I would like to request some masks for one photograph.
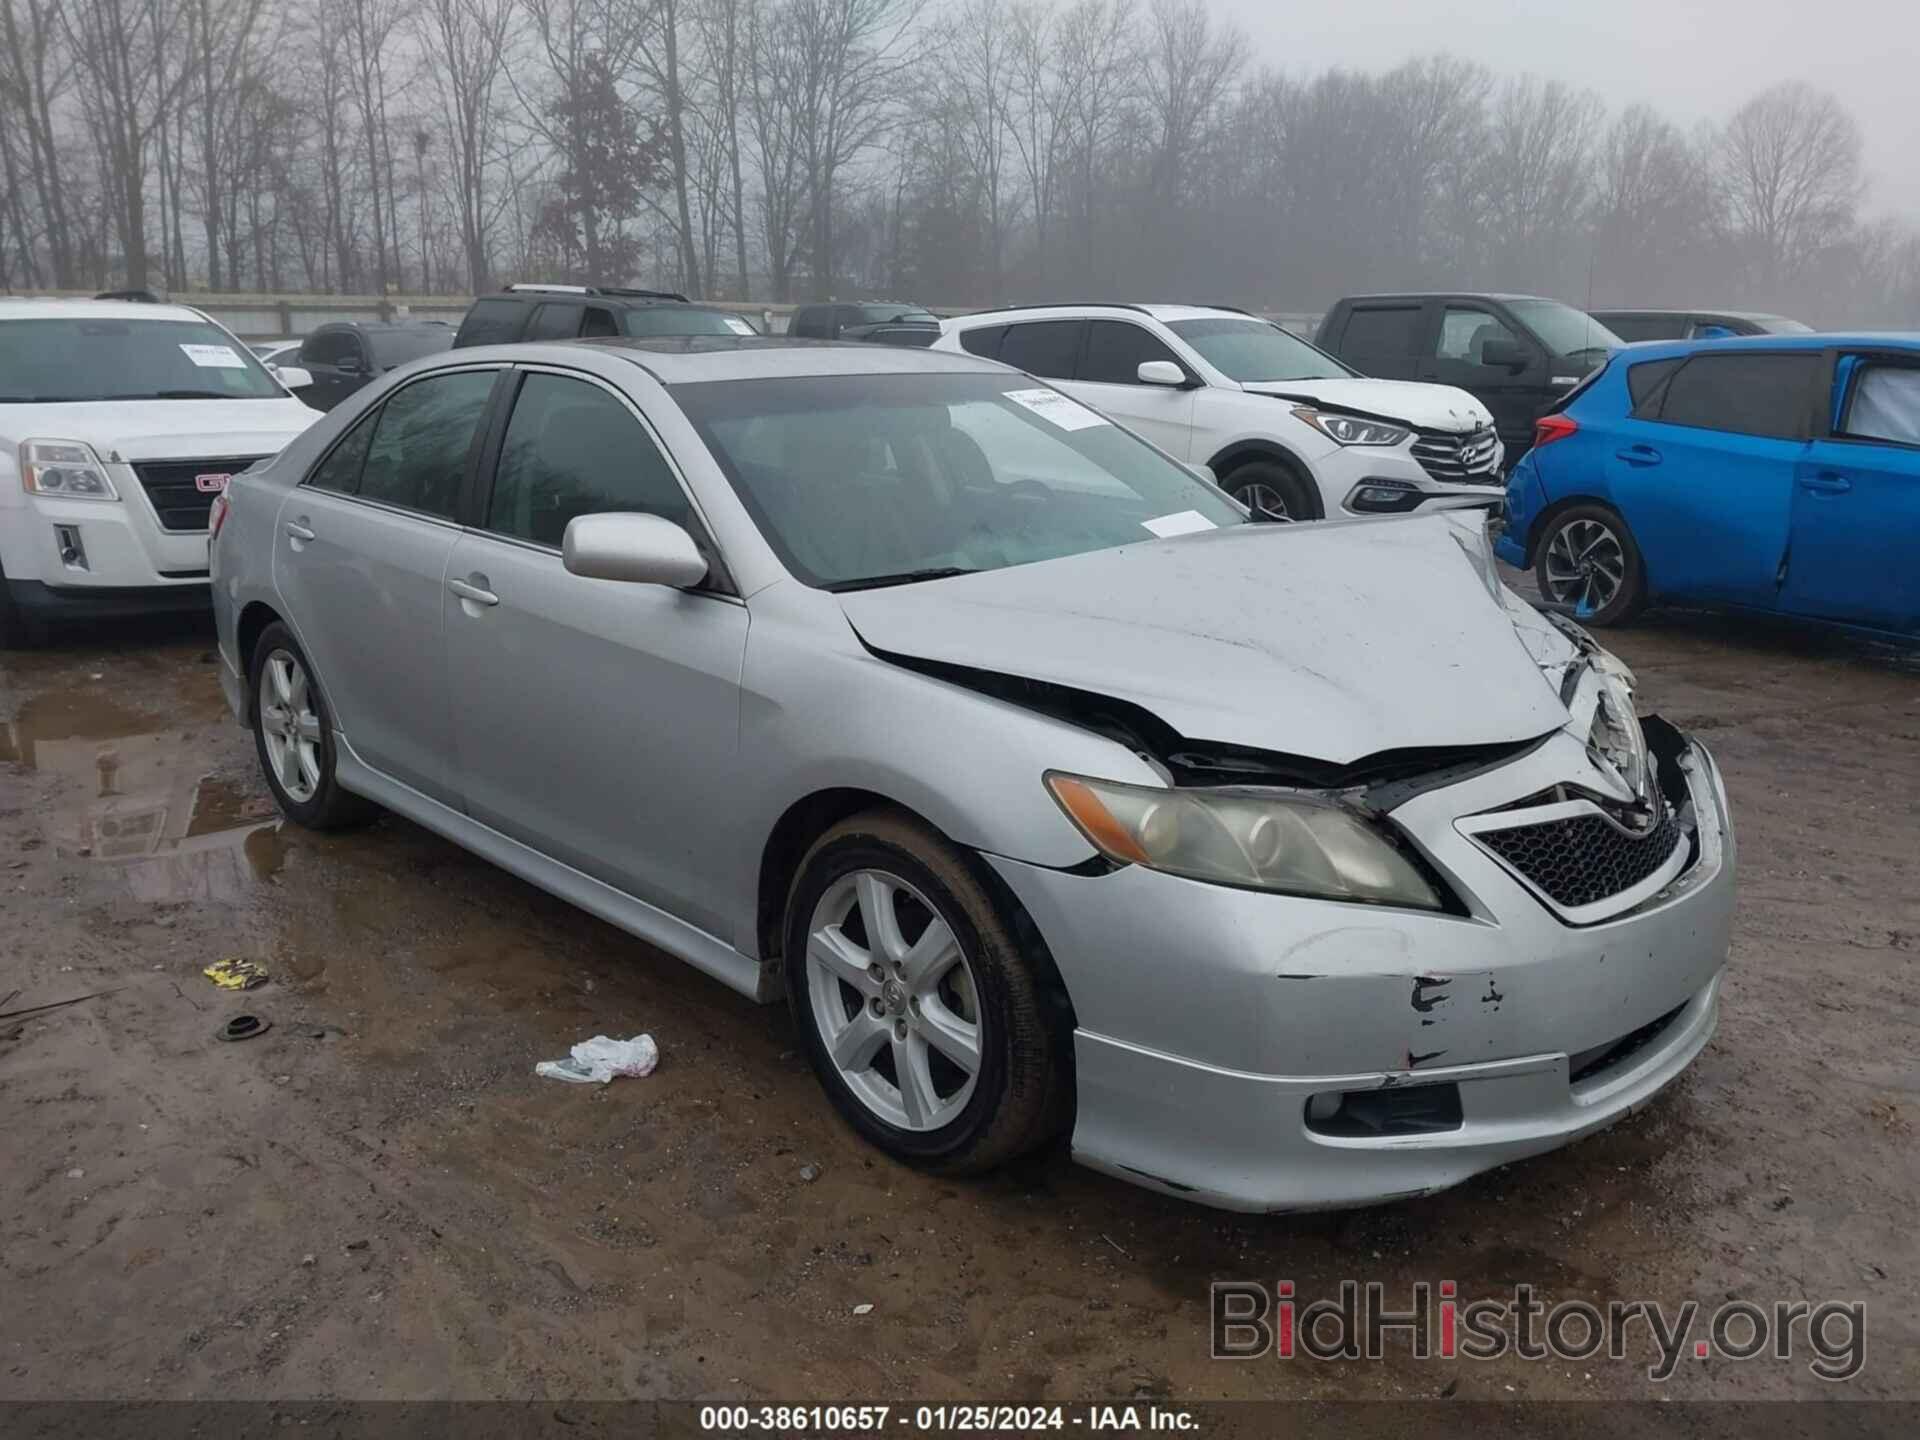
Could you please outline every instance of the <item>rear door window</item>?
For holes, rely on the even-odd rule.
[[[523,302],[509,299],[480,299],[470,308],[459,329],[459,344],[466,345],[509,343],[517,338],[521,321],[528,308]]]
[[[1409,357],[1416,353],[1419,328],[1420,307],[1414,304],[1395,306],[1356,306],[1349,312],[1345,328],[1338,345],[1339,352],[1348,355],[1373,355],[1387,357]]]
[[[1179,364],[1168,347],[1144,328],[1131,322],[1095,319],[1088,322],[1087,342],[1077,377],[1085,382],[1139,386],[1138,369],[1142,363],[1157,361]]]
[[[1084,322],[1080,320],[1056,320],[1019,323],[1009,326],[1002,343],[999,360],[1032,374],[1053,379],[1071,380],[1074,376]]]
[[[1665,423],[1765,437],[1796,439],[1806,436],[1815,381],[1823,359],[1817,352],[1789,354],[1719,353],[1693,356],[1670,378],[1660,396],[1658,419]]]
[[[1630,366],[1627,371],[1627,383],[1635,415],[1646,419],[1649,407],[1657,415],[1658,392],[1662,383],[1677,370],[1684,360],[1683,356],[1647,362]]]
[[[357,491],[363,498],[442,518],[455,518],[467,463],[495,378],[494,370],[475,370],[430,376],[400,388],[381,406]]]
[[[321,489],[350,495],[358,493],[362,470],[374,431],[375,414],[362,418],[308,475],[303,483]]]
[[[579,333],[582,338],[617,336],[620,332],[612,313],[604,307],[587,307]]]
[[[1624,341],[1633,342],[1682,338],[1687,330],[1687,319],[1683,316],[1637,315],[1614,315],[1603,322],[1610,331]]]
[[[529,341],[567,339],[576,338],[580,333],[585,306],[573,303],[557,303],[549,302],[541,305],[535,313],[525,336]]]
[[[358,344],[351,332],[334,331],[316,333],[307,337],[300,350],[300,359],[305,363],[336,366],[345,358],[358,353]]]

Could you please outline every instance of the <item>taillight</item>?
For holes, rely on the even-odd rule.
[[[215,496],[211,506],[209,518],[209,544],[217,540],[230,508],[228,495],[223,492]]]
[[[1572,435],[1578,431],[1578,423],[1564,413],[1557,413],[1542,417],[1536,423],[1533,448],[1537,449]]]

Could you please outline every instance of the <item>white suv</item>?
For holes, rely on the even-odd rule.
[[[198,311],[179,306],[91,300],[0,300],[0,646],[31,643],[50,619],[112,619],[162,611],[205,609],[209,602],[208,535],[210,509],[231,476],[279,449],[317,419],[232,334]]]
[[[1412,511],[1500,503],[1503,449],[1486,406],[1465,391],[1449,386],[1367,378],[1280,327],[1244,312],[1218,307],[1105,304],[1028,307],[969,315],[946,322],[938,347],[993,358],[1053,383],[1132,429],[1177,459],[1210,467],[1221,486],[1256,514],[1297,520],[1404,514]]]

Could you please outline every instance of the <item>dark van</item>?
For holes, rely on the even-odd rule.
[[[1470,392],[1489,408],[1510,463],[1531,446],[1535,421],[1623,342],[1587,313],[1553,299],[1523,295],[1433,292],[1351,296],[1338,301],[1323,319],[1314,343],[1369,376],[1449,384]]]

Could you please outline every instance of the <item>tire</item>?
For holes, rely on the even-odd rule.
[[[1610,626],[1628,623],[1646,607],[1648,593],[1644,560],[1628,526],[1617,512],[1600,504],[1577,504],[1554,514],[1542,529],[1534,560],[1535,578],[1543,599],[1568,608],[1575,619],[1588,626]]]
[[[828,1096],[851,1127],[888,1155],[932,1172],[955,1175],[982,1174],[1044,1145],[1066,1125],[1068,1038],[1052,1026],[1033,962],[1018,947],[1012,926],[957,850],[924,825],[898,812],[874,810],[840,823],[823,835],[805,855],[790,891],[783,934],[789,999],[806,1054]],[[890,909],[894,929],[876,945],[867,923],[869,907]],[[954,959],[935,961],[915,977],[914,957],[950,947]],[[974,1069],[948,1057],[964,1055],[970,1023]],[[934,942],[942,925],[952,947]],[[902,1065],[916,1084],[901,1086]]]
[[[0,650],[24,650],[38,648],[46,642],[46,630],[43,623],[26,615],[13,600],[7,585],[4,571],[0,569]]]
[[[305,828],[324,831],[363,823],[378,812],[373,803],[340,787],[336,775],[336,749],[331,717],[306,657],[286,625],[275,621],[260,634],[249,662],[253,728],[263,773],[279,807],[291,819]]]
[[[1268,519],[1279,518],[1296,521],[1318,520],[1325,517],[1317,487],[1297,465],[1290,461],[1258,459],[1237,465],[1219,482],[1222,488],[1252,511],[1256,519]]]

